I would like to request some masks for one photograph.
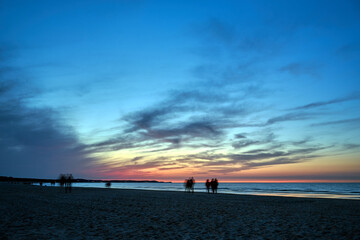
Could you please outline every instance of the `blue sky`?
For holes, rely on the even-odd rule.
[[[0,115],[2,123],[0,137],[1,175],[40,177],[51,177],[61,172],[70,171],[81,177],[179,180],[192,175],[202,178],[213,174],[224,180],[360,180],[360,80],[360,4],[356,1],[102,1],[2,1],[0,5],[1,83],[0,99],[6,106]]]

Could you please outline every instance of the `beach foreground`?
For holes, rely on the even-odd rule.
[[[360,239],[360,200],[294,198],[241,195],[194,193],[111,189],[88,188],[74,188],[71,194],[66,193],[57,187],[45,187],[17,184],[0,183],[0,239],[302,239]]]

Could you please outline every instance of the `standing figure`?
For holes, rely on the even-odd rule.
[[[185,192],[189,191],[189,179],[185,179],[184,182]]]
[[[73,178],[72,174],[69,174],[67,178],[68,189],[69,193],[71,193],[72,187]]]
[[[212,192],[213,194],[215,191],[215,187],[214,180],[215,182],[214,178],[212,178],[210,184]]]
[[[219,184],[217,178],[215,178],[213,183],[214,187],[213,190],[214,188],[213,192],[217,194],[218,184]]]
[[[191,180],[191,190],[193,194],[194,192],[194,190],[195,180],[192,176],[190,180]]]
[[[72,187],[73,178],[72,174],[67,174],[67,176],[65,178],[65,192],[67,192],[71,193]]]
[[[66,176],[64,174],[60,174],[59,178],[59,182],[61,191],[63,190],[61,189],[65,186],[65,190],[66,192],[66,188],[65,183],[66,185]]]
[[[210,193],[209,190],[210,192],[210,188],[211,184],[209,180],[210,179],[207,179],[205,185],[208,193]]]
[[[195,179],[192,177],[188,179],[185,179],[184,184],[185,188],[185,192],[192,192],[193,194],[194,190]]]

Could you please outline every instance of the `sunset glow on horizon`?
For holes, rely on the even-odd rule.
[[[6,0],[1,2],[0,15],[0,138],[0,176],[47,178],[55,178],[61,173],[72,173],[76,178],[103,179],[151,180],[181,182],[190,176],[200,181],[217,177],[222,182],[360,182],[360,4],[356,1],[224,1],[38,1]]]

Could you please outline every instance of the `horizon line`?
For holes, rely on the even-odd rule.
[[[360,179],[356,180],[340,180],[342,179],[336,180],[323,179],[321,180],[317,179],[313,179],[285,180],[281,179],[277,180],[257,180],[251,179],[245,180],[223,180],[220,178],[216,178],[220,181],[218,182],[227,183],[360,183]],[[115,179],[97,178],[99,179],[91,178],[77,177],[74,179],[79,179],[91,181],[147,181],[151,181],[162,182],[169,183],[167,182],[176,183],[183,183],[185,179],[184,177],[184,180],[172,179],[136,179],[138,178],[130,179]],[[4,176],[0,176],[0,177],[7,178],[31,179],[46,180],[55,180],[59,178],[48,178],[26,177],[20,177]],[[199,178],[199,180],[198,181],[195,177],[196,182],[205,182],[207,178]]]

